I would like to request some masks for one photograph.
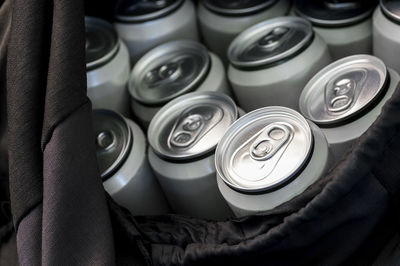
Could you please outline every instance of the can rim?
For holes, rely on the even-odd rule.
[[[398,24],[400,23],[400,15],[397,15],[390,11],[385,5],[384,0],[380,0],[379,5],[384,15],[390,19],[392,21]]]
[[[209,1],[203,0],[200,2],[209,10],[218,14],[229,16],[243,16],[252,14],[257,13],[263,10],[265,10],[276,4],[279,1],[275,0],[269,0],[255,6],[241,9],[232,9],[217,7],[209,3]]]

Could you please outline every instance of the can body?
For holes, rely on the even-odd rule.
[[[145,136],[139,127],[134,122],[127,120],[128,124],[131,130],[133,137],[133,141],[130,153],[122,166],[109,178],[105,181],[103,183],[105,189],[117,203],[127,208],[134,215],[155,215],[168,213],[169,209],[168,204],[158,182],[151,169],[146,156],[146,141]]]
[[[398,73],[391,69],[388,70],[390,77],[390,84],[385,94],[381,100],[369,111],[359,118],[349,123],[340,126],[334,127],[322,128],[322,130],[326,136],[331,149],[336,160],[340,160],[345,152],[350,148],[363,133],[367,131],[380,114],[382,108],[385,103],[392,95],[397,87],[400,79]]]
[[[289,12],[290,6],[290,1],[286,0],[278,1],[271,7],[258,13],[244,16],[225,16],[217,14],[209,10],[200,2],[198,6],[198,15],[200,27],[205,44],[208,48],[219,56],[226,65],[228,63],[227,56],[227,50],[232,40],[240,33],[247,28],[257,23],[268,19],[285,15]]]
[[[372,54],[372,18],[368,18],[359,23],[347,26],[337,27],[328,27],[314,26],[314,31],[320,35],[324,40],[327,43],[332,59],[335,60],[348,56],[358,54]]]
[[[212,53],[209,53],[211,61],[211,67],[206,77],[198,87],[193,91],[210,91],[221,92],[230,95],[230,90],[225,74],[225,69],[221,61],[217,56]],[[146,105],[141,103],[131,98],[131,109],[134,115],[142,126],[147,129],[151,120],[156,113],[160,110],[162,106],[156,106]]]
[[[330,63],[331,59],[327,45],[316,33],[313,40],[306,49],[296,56],[280,64],[271,65],[261,69],[253,70],[243,70],[230,65],[228,69],[228,78],[239,106],[240,106],[247,112],[257,109],[261,107],[278,105],[287,107],[298,110],[298,100],[301,93],[302,89],[309,79],[322,68]]]
[[[140,23],[131,23],[115,22],[114,25],[120,37],[124,40],[127,45],[131,59],[131,62],[136,62],[141,56],[154,47],[168,41],[182,39],[198,40],[198,34],[195,9],[193,3],[190,1],[184,1],[182,5],[176,10],[166,16],[149,21]]]
[[[309,122],[313,134],[314,140],[312,155],[304,169],[291,181],[287,184],[275,190],[267,192],[262,192],[255,194],[249,194],[237,191],[228,186],[218,174],[217,180],[218,186],[221,193],[231,208],[235,216],[239,217],[254,214],[261,212],[270,210],[282,204],[300,194],[321,177],[323,176],[332,164],[333,160],[325,137],[321,130],[316,125],[311,122]]]
[[[87,92],[88,96],[92,102],[93,109],[99,109],[101,108],[110,109],[129,117],[130,112],[129,103],[129,93],[127,89],[127,84],[129,79],[130,71],[129,53],[125,44],[121,40],[118,52],[110,61],[103,65],[87,72]]]
[[[148,156],[150,163],[159,181],[171,207],[175,212],[188,215],[199,218],[203,218],[217,220],[222,220],[231,217],[232,213],[218,190],[216,182],[216,172],[214,164],[214,156],[212,155],[196,161],[191,162],[173,163],[159,158],[151,149]]]
[[[395,71],[400,72],[400,63],[397,56],[400,52],[400,41],[399,37],[400,31],[400,25],[388,19],[383,13],[380,7],[378,6],[375,11],[373,17],[373,54],[378,57],[382,59],[389,67],[394,69]]]

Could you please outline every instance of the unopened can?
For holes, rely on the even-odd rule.
[[[121,0],[117,5],[114,25],[122,39],[124,40],[128,47],[131,58],[131,62],[135,63],[143,55],[148,51],[156,46],[169,41],[183,39],[198,40],[198,33],[196,15],[194,4],[190,1],[186,0],[162,0],[156,1],[140,0],[136,1],[128,0]]]
[[[145,136],[139,127],[133,122],[114,112],[109,110],[98,109],[93,111],[93,122],[96,141],[96,149],[99,168],[105,189],[116,202],[130,210],[133,215],[150,215],[163,214],[168,211],[168,204],[156,178],[154,176],[148,162],[146,154],[146,141]]]
[[[256,24],[243,32],[231,43],[228,52],[230,63],[228,70],[228,77],[237,100],[239,104],[246,112],[267,106],[284,106],[298,110],[298,101],[302,88],[315,73],[331,62],[329,52],[326,44],[318,35],[313,32],[311,24],[307,20],[297,17],[280,17]]]
[[[339,160],[349,147],[369,128],[379,115],[384,104],[391,96],[395,90],[399,80],[399,76],[395,71],[388,69],[382,61],[376,57],[368,55],[356,55],[344,58],[329,65],[323,69],[313,77],[305,87],[301,95],[299,103],[301,112],[304,116],[312,121],[321,127],[335,156]]]
[[[375,11],[373,17],[373,54],[382,59],[388,67],[392,68],[400,74],[400,61],[398,57],[400,53],[400,2],[391,0],[381,0],[379,5]]]
[[[228,128],[238,118],[238,109],[231,98],[221,93],[211,92],[194,92],[180,97],[170,102],[159,111],[151,122],[148,132],[148,136],[151,148],[149,152],[149,161],[158,179],[173,210],[178,213],[206,219],[221,220],[233,215],[218,190],[216,180],[216,171],[214,165],[214,152],[217,144]]]
[[[359,54],[372,54],[372,22],[371,15],[378,1],[371,0],[367,1],[357,0],[346,1],[324,0],[296,0],[294,5],[296,14],[305,18],[312,22],[314,26],[314,30],[324,39],[328,46],[333,60],[336,60],[350,55]]]
[[[147,127],[155,113],[167,102],[181,95],[191,91],[217,91],[226,93],[230,92],[223,65],[220,59],[215,55],[211,53],[201,44],[197,42],[185,40],[180,40],[167,43],[154,48],[141,58],[133,68],[129,82],[129,90],[132,97],[131,106],[133,113],[138,119],[142,126]]]
[[[294,110],[284,107],[270,106],[253,111],[245,115],[235,122],[228,130],[217,146],[215,157],[215,164],[218,175],[217,182],[220,191],[236,216],[243,216],[269,210],[274,208],[300,194],[308,187],[325,174],[331,165],[332,160],[326,139],[320,129],[314,124],[306,119]]]
[[[271,18],[283,16],[289,12],[290,6],[290,0],[285,0],[281,1],[275,0],[269,0],[265,1],[255,0],[244,1],[238,0],[229,1],[223,0],[204,0],[199,1],[198,12],[199,23],[203,38],[205,43],[210,50],[214,52],[222,59],[224,63],[228,63],[227,56],[227,50],[232,40],[240,33],[247,28],[257,23]]]
[[[119,38],[112,25],[105,21],[94,17],[85,17],[86,37],[86,58],[87,80],[87,93],[92,103],[92,108],[104,108],[113,110],[121,113],[125,115],[129,115],[129,94],[127,88],[130,70],[130,66],[128,50],[124,44]]]

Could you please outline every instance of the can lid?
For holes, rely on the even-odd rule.
[[[313,142],[313,135],[310,127],[307,121],[297,112],[289,108],[277,106],[272,106],[258,109],[247,114],[240,118],[230,127],[221,140],[217,147],[215,157],[216,170],[224,182],[231,187],[237,190],[245,192],[252,192],[267,191],[275,188],[287,182],[299,173],[308,160],[312,152]]]
[[[381,9],[383,12],[387,17],[395,22],[399,23],[400,21],[400,2],[395,0],[380,0],[380,5]]]
[[[357,23],[370,15],[378,2],[371,0],[372,1],[351,0],[296,0],[294,4],[295,12],[299,15],[311,21],[314,25],[325,26],[344,26]]]
[[[124,162],[129,154],[133,140],[133,137],[129,126],[124,118],[119,114],[110,110],[98,109],[93,110],[93,123],[95,138],[97,159],[102,180],[104,181],[115,173]]]
[[[90,17],[85,17],[86,43],[85,42],[86,58],[86,66],[87,70],[93,69],[110,61],[114,57],[118,50],[119,45],[119,41],[118,36],[115,30],[110,23],[104,20],[98,18]]]
[[[144,104],[155,105],[164,103],[185,93],[195,89],[203,80],[207,76],[210,65],[210,58],[207,49],[201,44],[194,41],[182,40],[165,43],[153,49],[146,54],[137,62],[132,71],[129,82],[129,89],[130,93],[134,99]]]
[[[118,2],[115,11],[115,18],[120,21],[136,23],[143,22],[156,19],[167,15],[175,10],[182,4],[184,0],[122,0]]]
[[[193,92],[180,97],[172,101],[166,105],[155,115],[150,124],[148,131],[148,137],[150,145],[158,155],[167,159],[176,160],[185,160],[194,159],[213,151],[227,129],[237,118],[237,108],[232,99],[223,93],[213,92]]]
[[[224,15],[238,16],[242,16],[258,12],[264,9],[268,8],[277,2],[277,0],[232,0],[234,1],[226,0],[202,0],[205,7],[214,12]]]
[[[299,100],[299,106],[303,115],[314,122],[320,125],[332,125],[346,121],[358,114],[369,106],[378,99],[381,94],[385,92],[388,75],[385,64],[379,58],[369,55],[354,55],[338,60],[324,68],[313,77],[305,86]]]
[[[313,37],[313,32],[311,24],[305,19],[297,17],[282,17],[278,18],[272,19],[257,24],[249,28],[236,37],[230,45],[228,51],[228,57],[232,65],[239,67],[257,67],[277,62],[294,56],[305,49],[310,43]]]

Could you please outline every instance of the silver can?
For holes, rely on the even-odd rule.
[[[148,51],[156,46],[169,41],[181,39],[188,39],[198,41],[198,33],[195,8],[192,1],[184,0],[169,0],[153,1],[141,0],[137,1],[123,0],[117,3],[115,21],[114,25],[120,36],[126,42],[131,58],[131,62],[134,63],[143,55]]]
[[[159,109],[169,101],[181,95],[191,91],[216,91],[230,94],[229,86],[226,79],[224,66],[219,58],[215,55],[207,50],[204,46],[197,42],[185,40],[180,40],[167,43],[154,48],[141,58],[133,68],[129,82],[129,90],[132,97],[131,106],[133,112],[143,127],[147,128],[152,118]]]
[[[300,194],[308,187],[325,174],[331,165],[332,160],[325,136],[317,126],[303,117],[297,112],[289,108],[272,106],[262,108],[248,113],[235,122],[228,130],[217,146],[215,157],[215,164],[218,175],[217,182],[220,191],[236,216],[243,216],[269,210],[274,208]]]
[[[149,161],[158,179],[173,210],[178,213],[206,219],[221,220],[233,215],[218,190],[216,182],[216,171],[214,165],[214,151],[217,144],[227,129],[238,118],[238,109],[231,98],[221,93],[211,92],[194,92],[180,97],[170,102],[160,110],[151,122],[148,132],[148,136],[151,148],[149,152]]]
[[[241,1],[236,0],[232,1],[218,0],[201,0],[198,5],[198,15],[200,27],[204,41],[208,48],[215,53],[222,59],[224,63],[228,63],[227,56],[227,50],[232,40],[241,32],[251,26],[265,20],[286,15],[289,11],[290,7],[290,0],[271,0],[263,1],[259,0]]]
[[[296,0],[294,6],[296,14],[305,18],[312,22],[315,31],[324,39],[328,46],[333,60],[356,54],[372,54],[372,20],[371,15],[373,10],[376,5],[375,1],[355,1],[311,0]]]
[[[369,128],[379,115],[384,104],[391,96],[395,90],[399,80],[399,76],[395,71],[386,68],[385,64],[379,59],[373,56],[367,55],[356,55],[341,59],[329,65],[314,76],[305,87],[301,95],[299,103],[301,112],[304,116],[312,121],[321,127],[337,160],[341,158],[348,148]]]
[[[400,60],[397,58],[400,53],[400,1],[381,0],[380,5],[376,9],[373,16],[373,54],[382,59],[388,67],[392,68],[400,74]]]
[[[262,107],[279,105],[298,110],[298,101],[302,88],[315,73],[331,62],[329,52],[326,44],[318,35],[313,32],[311,24],[307,20],[297,17],[280,17],[256,24],[243,32],[231,43],[228,52],[230,63],[228,70],[228,78],[239,105],[247,112]]]
[[[128,50],[124,44],[119,38],[112,25],[105,21],[94,17],[85,17],[86,37],[86,58],[87,80],[87,94],[91,101],[93,108],[104,108],[116,111],[126,115],[130,114],[129,105],[129,94],[127,88],[130,70],[130,66]]]
[[[99,168],[105,189],[116,202],[130,210],[133,215],[152,215],[163,214],[169,211],[168,204],[156,178],[155,178],[149,165],[146,155],[146,141],[145,136],[139,127],[133,122],[114,112],[109,110],[98,109],[93,111],[93,122],[96,141],[96,149]]]

